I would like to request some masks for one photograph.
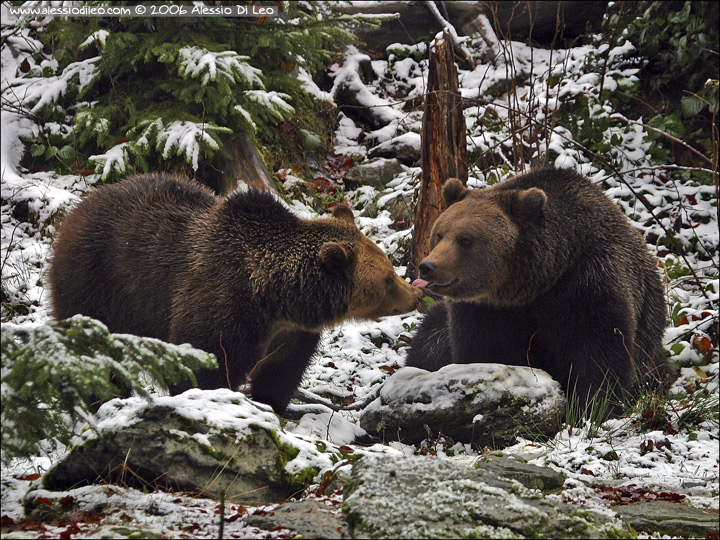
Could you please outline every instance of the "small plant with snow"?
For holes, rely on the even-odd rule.
[[[61,323],[41,326],[2,324],[2,461],[39,453],[41,440],[56,439],[68,444],[75,423],[80,420],[93,425],[92,412],[97,403],[131,390],[143,397],[149,395],[142,377],[146,374],[157,384],[167,386],[185,378],[194,379],[193,370],[217,366],[215,357],[186,345],[170,345],[155,339],[109,333],[104,325],[86,317],[77,315]]]

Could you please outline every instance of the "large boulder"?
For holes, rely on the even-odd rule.
[[[283,431],[278,418],[267,405],[254,403],[242,394],[222,389],[210,391],[193,389],[177,396],[156,397],[149,401],[143,398],[115,399],[100,407],[96,431],[89,430],[77,446],[46,473],[41,486],[49,490],[62,490],[84,484],[103,482],[196,492],[200,495],[225,496],[242,503],[265,503],[283,500],[312,482],[322,468],[331,466],[331,458],[314,444]]]
[[[559,384],[544,371],[523,366],[511,366],[499,364],[452,364],[433,372],[411,367],[402,368],[386,380],[377,399],[370,403],[363,413],[359,425],[368,432],[392,440],[397,436],[407,444],[416,444],[439,432],[457,441],[476,443],[481,446],[500,447],[513,443],[519,435],[528,438],[552,436],[559,430],[565,411],[565,400]]]
[[[404,171],[403,167],[397,159],[376,158],[376,159],[358,164],[351,168],[344,176],[344,181],[348,188],[355,188],[363,186],[371,186],[377,189],[385,188],[390,181],[397,175]]]
[[[368,455],[353,466],[350,481],[345,485],[343,511],[353,538],[630,538],[636,536],[631,529],[615,518],[613,511],[570,506],[557,496],[545,494],[533,486],[504,473],[500,465],[485,470],[483,462],[476,467],[459,465],[438,457],[393,455]],[[526,465],[528,472],[535,469],[544,474],[540,468]]]
[[[378,145],[371,149],[368,156],[372,158],[377,157],[394,158],[406,165],[412,166],[420,162],[421,154],[421,139],[420,134],[412,132],[408,132],[393,138]]]

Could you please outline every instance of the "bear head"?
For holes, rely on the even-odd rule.
[[[436,294],[454,299],[498,304],[504,301],[500,293],[505,283],[514,271],[513,262],[519,238],[530,230],[542,227],[547,199],[545,192],[538,188],[520,189],[494,189],[468,190],[459,179],[448,179],[443,189],[443,197],[448,207],[437,219],[431,232],[430,253],[419,265],[420,278],[413,283]]]
[[[397,275],[392,264],[385,253],[375,244],[356,228],[352,211],[346,205],[338,205],[334,210],[332,219],[338,220],[343,228],[353,227],[348,235],[349,241],[326,241],[320,246],[319,257],[330,271],[349,271],[353,285],[347,312],[340,320],[357,319],[375,319],[379,317],[405,313],[416,309],[423,294],[421,289],[410,284]]]

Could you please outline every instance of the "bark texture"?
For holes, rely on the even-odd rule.
[[[447,179],[453,177],[459,178],[463,183],[467,183],[467,164],[466,131],[462,108],[462,101],[458,89],[458,74],[453,58],[452,41],[447,33],[443,32],[442,39],[436,39],[430,49],[428,83],[421,136],[422,179],[415,214],[411,263],[408,270],[412,278],[417,277],[417,265],[429,252],[430,233],[435,220],[445,207],[442,198],[442,186]]]

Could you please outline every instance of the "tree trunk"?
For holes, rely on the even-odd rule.
[[[430,233],[435,220],[445,207],[442,197],[442,187],[447,178],[458,177],[463,183],[467,182],[467,165],[466,132],[461,100],[458,90],[458,79],[457,72],[453,59],[452,41],[444,30],[441,39],[436,38],[430,50],[428,82],[421,135],[422,176],[420,190],[415,211],[411,261],[408,269],[411,278],[418,277],[418,264],[429,252]]]
[[[211,188],[217,194],[224,197],[243,184],[258,190],[277,193],[273,179],[256,148],[248,136],[242,132],[238,132],[224,142],[225,157],[221,157],[215,166],[202,161],[197,171],[193,171],[188,164],[173,169],[172,172],[187,176]]]

